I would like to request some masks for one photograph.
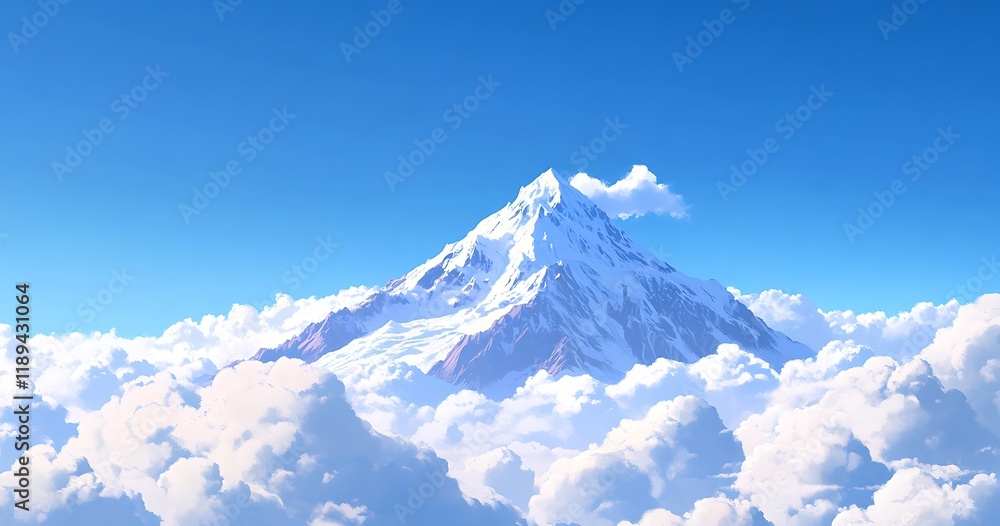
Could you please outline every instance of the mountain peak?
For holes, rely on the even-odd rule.
[[[516,199],[480,222],[469,234],[401,277],[391,281],[355,305],[336,312],[275,349],[262,349],[255,358],[269,361],[281,356],[298,356],[336,371],[366,366],[394,357],[434,377],[489,393],[509,393],[541,369],[555,375],[567,371],[590,374],[603,381],[620,379],[636,363],[649,364],[659,358],[692,362],[715,351],[721,343],[735,343],[778,367],[787,360],[809,355],[812,351],[767,327],[718,283],[685,276],[628,238],[598,206],[551,168],[520,189]]]
[[[515,203],[531,204],[536,203],[549,205],[545,209],[549,209],[553,206],[568,199],[577,199],[585,197],[570,185],[569,181],[550,168],[527,185],[521,188]]]
[[[561,188],[571,186],[568,180],[564,178],[553,169],[550,168],[538,176],[529,186],[534,185],[544,186],[548,188],[553,188],[557,191]]]

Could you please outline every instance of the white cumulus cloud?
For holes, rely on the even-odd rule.
[[[891,316],[881,311],[872,313],[856,313],[850,310],[824,312],[802,294],[789,294],[773,289],[757,293],[744,294],[738,289],[730,287],[729,292],[769,326],[814,349],[818,350],[832,340],[850,340],[877,350],[881,354],[901,358],[913,356],[932,341],[937,330],[951,325],[958,314],[959,302],[954,300],[938,305],[927,302],[919,303],[911,309]]]
[[[193,524],[265,524],[394,526],[401,523],[422,526],[454,523],[499,526],[522,524],[519,514],[507,505],[469,500],[447,474],[447,465],[433,453],[376,433],[354,413],[344,396],[344,387],[331,372],[283,357],[274,363],[247,361],[223,370],[204,388],[164,372],[125,388],[123,394],[82,418],[75,435],[58,451],[41,444],[32,451],[33,464],[41,471],[36,488],[45,492],[32,508],[30,517],[48,524],[99,524],[82,517],[121,514],[110,511],[116,503],[129,502],[139,518],[168,526],[187,526]],[[10,490],[0,494],[0,522],[13,523]],[[13,487],[15,466],[0,475],[0,487]]]
[[[642,216],[647,213],[666,214],[676,218],[682,218],[687,216],[688,207],[682,195],[672,192],[667,184],[657,183],[657,178],[645,165],[635,165],[626,177],[610,185],[585,173],[577,174],[570,179],[570,184],[593,201],[610,216],[625,219]]]
[[[928,362],[946,387],[960,390],[968,399],[980,422],[1000,437],[1000,293],[981,296],[975,303],[962,306],[953,325],[938,332],[931,344],[920,353],[920,357]]]
[[[804,297],[775,291],[747,295],[731,292],[768,323],[819,349],[816,357],[788,362],[781,370],[730,343],[691,365],[662,359],[632,368],[619,383],[607,385],[587,375],[535,374],[509,398],[496,400],[431,378],[413,366],[388,362],[340,378],[296,360],[229,364],[276,344],[366,291],[350,291],[338,297],[293,301],[285,295],[264,311],[236,305],[228,315],[178,322],[161,336],[129,339],[100,333],[35,337],[37,392],[44,401],[32,409],[37,432],[31,455],[36,495],[30,520],[51,524],[103,524],[105,516],[136,517],[132,523],[194,524],[207,523],[328,525],[447,524],[514,525],[531,518],[538,526],[757,525],[893,525],[902,518],[920,524],[990,524],[1000,515],[1000,295],[985,295],[970,305],[924,303],[898,315],[822,312]],[[0,489],[0,522],[12,521],[13,439],[9,355],[0,357]],[[0,343],[11,344],[11,327],[0,324]]]

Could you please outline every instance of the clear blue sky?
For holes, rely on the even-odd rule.
[[[691,204],[690,219],[649,216],[622,223],[629,234],[686,273],[754,292],[771,287],[806,294],[822,308],[899,311],[925,299],[937,302],[979,270],[979,258],[1000,253],[998,71],[997,3],[930,0],[885,39],[877,23],[893,14],[893,1],[805,2],[617,2],[586,0],[562,21],[545,12],[560,9],[557,1],[501,3],[408,1],[348,63],[340,46],[390,2],[243,2],[220,18],[211,0],[120,5],[68,2],[35,33],[21,21],[42,9],[35,2],[3,3],[0,20],[6,43],[2,50],[0,173],[4,188],[0,219],[0,275],[9,286],[22,278],[33,282],[36,331],[117,329],[123,335],[156,334],[180,319],[227,312],[232,303],[259,303],[282,289],[295,296],[326,295],[351,285],[378,285],[422,262],[515,196],[518,188],[549,167],[573,172],[573,152],[602,133],[605,119],[618,117],[628,128],[586,167],[594,177],[616,181],[634,164],[645,164]],[[862,235],[850,243],[842,227],[899,178],[908,190]],[[440,126],[447,139],[391,193],[383,174]],[[716,184],[773,136],[781,147],[724,202]],[[178,209],[232,160],[240,171],[207,208],[185,221]],[[824,86],[834,95],[788,140],[775,128],[777,120],[807,101],[812,87]],[[905,161],[934,144],[939,126],[961,135],[916,182],[903,172]],[[675,57],[726,8],[732,10],[721,34],[680,72]],[[103,121],[112,130],[60,181],[52,166]],[[298,288],[282,276],[315,251],[319,235],[340,245]],[[444,111],[474,93],[482,75],[501,84],[454,130]],[[252,161],[242,142],[273,122],[282,129]],[[111,302],[98,313],[80,305],[102,294]],[[142,102],[120,99],[145,81]],[[135,277],[109,288],[113,270]],[[286,125],[272,116],[285,107],[294,117]],[[1000,276],[979,291],[1000,290]],[[149,76],[158,64],[165,77]]]

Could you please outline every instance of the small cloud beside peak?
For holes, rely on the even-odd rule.
[[[635,165],[624,178],[610,185],[585,173],[580,173],[569,179],[570,184],[593,201],[609,215],[625,219],[642,216],[648,213],[655,213],[659,215],[666,213],[675,218],[687,217],[688,206],[682,195],[673,193],[667,184],[658,183],[655,175],[645,165]]]

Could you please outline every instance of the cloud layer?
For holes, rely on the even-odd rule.
[[[848,340],[877,349],[880,354],[896,357],[912,357],[932,341],[938,329],[950,326],[957,317],[960,305],[956,299],[937,306],[927,302],[917,304],[909,311],[890,316],[883,312],[867,313],[855,313],[849,310],[824,312],[801,294],[790,295],[774,289],[755,294],[743,294],[740,290],[730,287],[729,292],[769,326],[817,350],[833,340]]]
[[[417,376],[388,369],[367,372],[369,383],[362,389],[347,389],[361,415],[393,414],[393,419],[374,418],[386,433],[397,433],[444,456],[466,493],[507,499],[537,524],[621,525],[638,524],[897,524],[898,510],[907,509],[917,524],[981,523],[997,514],[1000,498],[995,476],[1000,469],[1000,439],[989,423],[997,421],[992,357],[1000,354],[1000,343],[993,331],[1000,330],[1000,295],[991,295],[959,308],[919,306],[903,316],[860,315],[862,331],[824,324],[825,330],[864,336],[875,346],[887,342],[899,350],[916,329],[947,324],[923,353],[893,358],[850,340],[828,342],[814,358],[789,362],[781,371],[732,345],[721,345],[719,352],[690,365],[662,360],[633,368],[620,383],[606,386],[586,376],[551,377],[541,372],[509,399],[496,402],[466,390],[427,405],[413,405],[396,395],[423,381]],[[926,356],[939,353],[950,358],[947,366],[932,367]],[[534,494],[525,505],[522,488],[533,478]],[[830,319],[849,320],[849,314],[835,313]],[[982,395],[967,397],[957,386]]]
[[[201,388],[163,372],[136,384],[81,420],[75,435],[61,449],[37,445],[31,457],[36,470],[34,517],[49,523],[74,524],[72,516],[109,507],[109,503],[125,498],[135,504],[135,515],[157,517],[166,526],[186,526],[194,524],[296,524],[437,525],[451,523],[509,526],[520,521],[516,512],[504,504],[489,505],[465,499],[454,480],[447,476],[447,465],[432,453],[375,433],[355,414],[343,396],[343,386],[331,373],[284,357],[275,363],[244,362],[220,372],[209,385]],[[5,514],[12,508],[7,491],[0,498]],[[4,487],[14,483],[10,470],[0,475]]]
[[[494,400],[444,384],[407,365],[388,363],[342,378],[295,360],[236,363],[353,299],[359,290],[328,298],[293,301],[285,296],[263,311],[236,305],[228,315],[178,323],[160,337],[129,339],[101,333],[35,337],[37,392],[45,401],[33,409],[38,431],[32,450],[34,508],[30,516],[11,516],[13,428],[0,424],[0,522],[24,519],[52,524],[103,524],[110,515],[127,518],[125,523],[358,525],[435,524],[626,526],[671,525],[798,525],[985,524],[1000,516],[1000,295],[987,295],[970,304],[920,305],[894,316],[819,311],[804,298],[773,291],[746,295],[731,291],[765,321],[818,348],[816,357],[788,362],[781,371],[732,344],[690,365],[662,360],[632,368],[622,381],[608,386],[586,375],[554,377],[541,371],[508,399]],[[0,342],[11,343],[11,328],[0,325]],[[0,422],[11,422],[11,407],[2,406]],[[5,355],[1,374],[13,370]]]

